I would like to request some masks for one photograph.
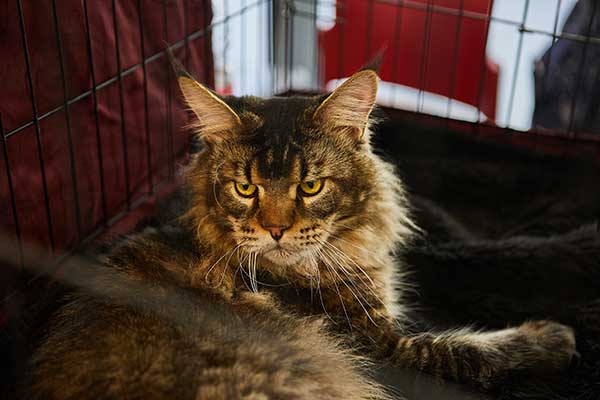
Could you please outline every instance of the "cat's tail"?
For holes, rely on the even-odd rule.
[[[48,275],[74,289],[67,303],[54,314],[44,339],[31,358],[29,372],[25,375],[22,387],[27,398],[66,398],[67,393],[77,393],[70,398],[159,398],[166,393],[186,393],[182,398],[189,397],[183,387],[193,385],[194,392],[191,398],[202,400],[215,399],[268,399],[272,398],[381,400],[390,398],[385,390],[370,377],[372,366],[364,359],[345,349],[337,338],[331,335],[320,320],[294,317],[285,313],[268,313],[243,306],[234,306],[209,294],[163,282],[147,282],[79,255],[63,257],[57,274],[47,266],[57,265],[57,257],[32,244],[19,244],[6,237],[0,237],[0,264],[22,265],[33,275]],[[116,385],[113,377],[120,373],[124,381]],[[20,254],[27,254],[24,263]]]

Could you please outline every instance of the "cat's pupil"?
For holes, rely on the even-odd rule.
[[[309,189],[313,189],[314,187],[314,182],[312,181],[310,181],[306,183],[309,188]]]
[[[249,186],[248,184],[242,184],[243,191],[244,190],[248,190]]]

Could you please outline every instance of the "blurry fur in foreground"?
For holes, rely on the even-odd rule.
[[[92,399],[110,398],[129,399],[177,398],[216,399],[312,398],[335,399],[343,398],[372,399],[387,398],[381,387],[366,377],[367,360],[344,349],[338,339],[326,332],[322,322],[313,318],[296,318],[280,313],[266,315],[248,299],[239,299],[235,307],[217,297],[183,288],[173,282],[157,281],[153,283],[125,270],[107,268],[86,258],[71,256],[61,264],[58,276],[60,283],[77,291],[67,299],[68,305],[63,307],[46,330],[50,337],[45,341],[44,350],[29,361],[33,371],[20,385],[22,398],[41,399],[53,398]],[[52,257],[34,246],[26,245],[23,250],[28,254],[28,270],[33,275],[46,274],[59,257]],[[9,238],[0,236],[0,260],[10,265],[19,265],[18,245]],[[183,249],[174,249],[172,256]],[[151,279],[154,271],[145,276]]]

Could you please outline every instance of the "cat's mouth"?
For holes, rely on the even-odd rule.
[[[260,256],[271,263],[280,266],[294,266],[300,264],[306,264],[307,261],[313,261],[315,248],[321,247],[318,242],[304,243],[301,244],[292,242],[280,241],[276,242],[272,241],[271,243],[264,243],[258,246],[254,245],[251,250],[252,252],[260,254]]]

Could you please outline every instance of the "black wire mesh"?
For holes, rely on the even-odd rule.
[[[88,89],[74,95],[69,95],[69,76],[64,64],[63,31],[60,25],[61,17],[55,0],[50,4],[59,67],[62,93],[62,104],[40,113],[35,81],[38,77],[32,67],[30,49],[32,38],[28,36],[27,24],[23,0],[16,0],[16,7],[23,52],[18,57],[23,57],[32,119],[6,131],[3,124],[4,116],[0,114],[0,134],[2,142],[3,177],[6,181],[6,196],[9,206],[4,214],[13,220],[2,220],[2,230],[11,229],[20,246],[26,240],[33,240],[23,230],[21,220],[27,211],[19,209],[14,168],[18,166],[19,160],[11,159],[10,148],[18,137],[27,133],[31,127],[35,130],[37,149],[30,154],[37,153],[43,194],[40,205],[45,211],[45,228],[40,224],[36,227],[46,237],[49,251],[58,250],[54,216],[51,204],[63,201],[74,209],[74,226],[76,235],[73,241],[61,244],[63,254],[55,268],[70,254],[96,238],[145,202],[163,186],[174,180],[177,160],[182,154],[176,154],[173,143],[174,132],[182,127],[175,127],[172,119],[174,96],[170,75],[171,69],[166,56],[168,47],[170,51],[184,50],[184,65],[191,67],[190,55],[197,51],[196,42],[201,40],[205,55],[210,53],[212,30],[223,25],[229,25],[232,19],[243,15],[252,8],[268,6],[267,0],[251,2],[217,20],[201,22],[206,26],[187,35],[181,40],[169,40],[169,21],[167,7],[175,2],[162,1],[162,12],[164,49],[148,55],[145,40],[144,12],[147,1],[137,0],[138,27],[140,42],[140,62],[123,68],[117,8],[122,5],[114,0],[110,2],[115,47],[116,74],[98,82],[93,47],[93,30],[90,26],[90,8],[99,6],[86,0],[82,1],[82,7],[90,85]],[[101,218],[96,226],[82,228],[80,196],[81,189],[78,185],[78,168],[73,137],[78,134],[72,127],[72,108],[88,98],[92,101],[92,109],[97,148],[99,191],[96,195],[101,211]],[[146,142],[146,193],[135,196],[130,180],[128,131],[125,78],[141,71],[143,78],[143,110]],[[68,155],[73,199],[52,198],[48,187],[46,155],[41,124],[51,118],[59,116],[64,114],[68,148]],[[113,85],[117,85],[122,154],[106,154],[103,144],[103,133],[99,113],[99,93]],[[153,113],[163,113],[166,117],[165,131],[168,159],[168,176],[162,179],[155,177],[152,153],[156,148],[153,144],[149,116]],[[124,170],[125,206],[122,210],[109,209],[107,202],[107,188],[104,163],[107,157],[119,158]],[[164,110],[152,109],[148,87],[149,83],[161,85],[164,89]],[[188,17],[187,9],[189,4],[200,4],[204,11],[204,19],[211,15],[211,5],[209,1],[190,0],[185,2],[183,22],[187,33]],[[162,62],[167,82],[157,82],[155,77],[151,77],[148,68],[152,63]],[[208,82],[210,74],[205,68],[203,76],[197,76],[200,81]],[[21,265],[27,259],[19,247]],[[16,293],[11,291],[3,300],[6,301]],[[4,202],[4,193],[0,193]]]

